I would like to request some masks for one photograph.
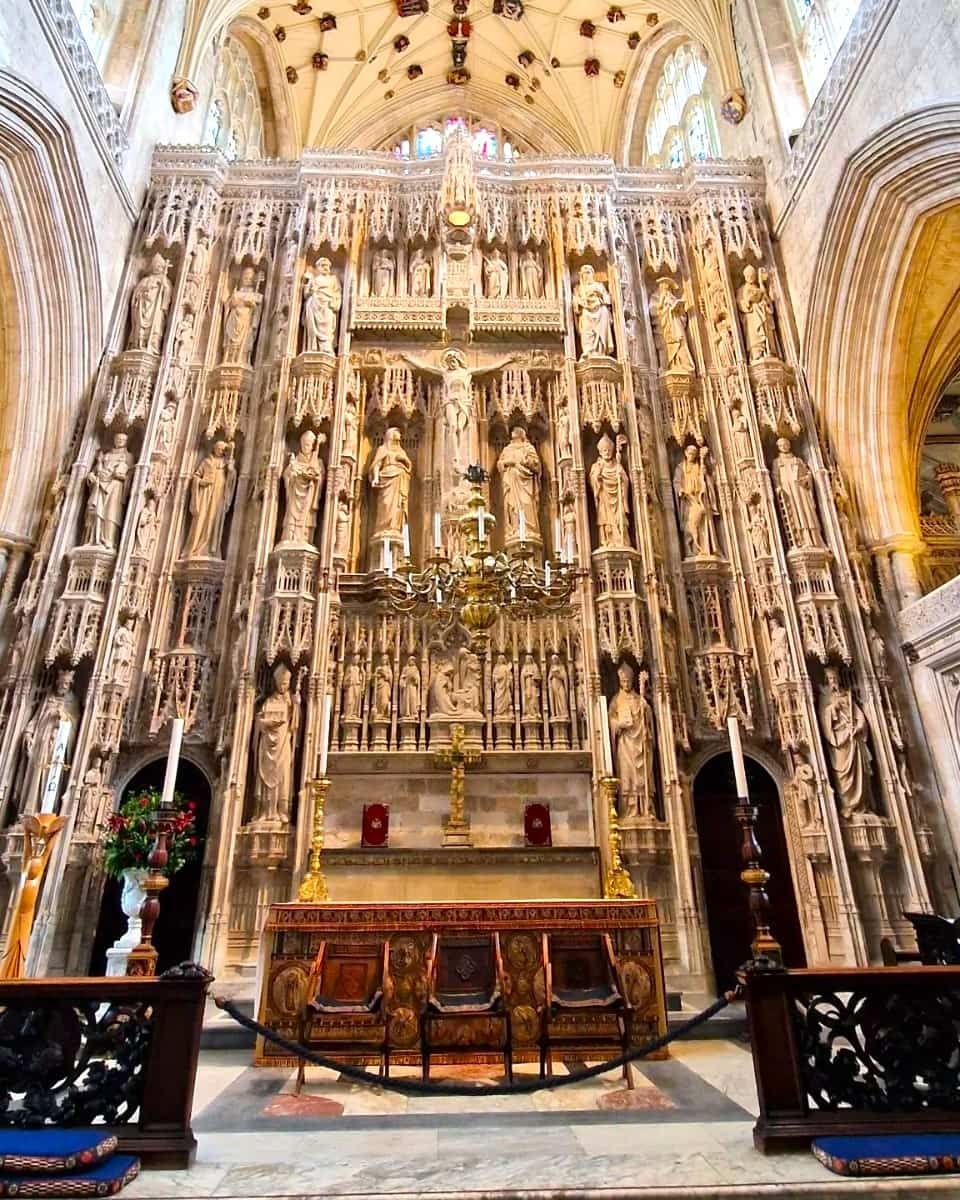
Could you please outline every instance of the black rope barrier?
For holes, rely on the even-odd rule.
[[[518,1081],[511,1083],[474,1086],[466,1084],[425,1082],[421,1080],[386,1078],[363,1069],[323,1056],[246,1016],[228,998],[214,997],[216,1005],[240,1025],[255,1033],[292,1056],[318,1066],[334,1070],[354,1081],[409,1095],[485,1096],[532,1093],[564,1086],[602,1075],[645,1057],[671,1043],[710,1019],[729,1005],[741,993],[739,988],[723,995],[707,1007],[666,1033],[650,1040],[613,1059],[565,1076],[553,1076]]]

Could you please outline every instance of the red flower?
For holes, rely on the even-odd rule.
[[[195,836],[189,838],[188,843],[191,847],[196,846],[198,840]]]

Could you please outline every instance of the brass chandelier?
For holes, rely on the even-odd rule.
[[[471,489],[465,512],[457,524],[466,544],[466,553],[449,558],[439,545],[420,571],[414,568],[406,545],[403,558],[394,569],[390,561],[374,583],[376,597],[397,613],[425,616],[442,628],[460,622],[469,634],[473,651],[486,649],[490,631],[502,613],[512,618],[543,615],[565,609],[582,573],[560,555],[538,567],[534,561],[534,544],[524,541],[509,553],[492,550],[489,537],[496,526],[496,516],[487,510],[481,487],[489,476],[483,468],[473,464],[464,472]]]

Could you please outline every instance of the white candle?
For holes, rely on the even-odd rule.
[[[566,543],[566,562],[571,565],[574,561],[574,538],[572,532],[568,532]]]
[[[51,814],[55,811],[59,792],[59,785],[66,754],[66,750],[72,729],[72,723],[66,719],[62,719],[58,726],[44,789],[41,800],[41,813]]]
[[[477,514],[478,528],[478,537],[481,544],[484,540],[485,536],[485,526],[487,514],[482,508]]]
[[[607,698],[601,694],[598,700],[598,708],[600,727],[602,766],[604,775],[608,777],[613,776],[613,763],[611,737],[610,733]]]
[[[737,795],[744,800],[748,799],[748,792],[744,757],[742,747],[738,720],[736,716],[730,716],[727,724],[736,781]]]
[[[561,562],[563,561],[563,545],[560,518],[556,517],[554,525],[554,544],[556,555]]]
[[[519,538],[521,542],[526,541],[526,527],[525,516],[522,508],[519,512],[519,524],[518,526]]]
[[[326,778],[329,749],[329,735],[332,711],[332,698],[331,694],[326,694],[323,703],[321,726],[321,733],[319,775],[321,779]]]
[[[408,522],[404,522],[402,530],[403,547],[403,551],[405,559],[409,559],[411,556],[410,541],[410,531]]]
[[[434,512],[433,523],[433,538],[435,550],[439,553],[442,547],[441,515],[438,510]]]
[[[544,569],[545,583],[545,587],[549,590],[551,586],[551,566],[549,561],[546,561]]]
[[[174,718],[171,725],[171,732],[161,802],[161,806],[169,807],[173,804],[178,765],[184,730],[184,718]]]
[[[437,583],[435,591],[435,601],[439,606],[442,602],[442,597],[441,588],[439,583]]]
[[[383,568],[387,576],[392,576],[393,570],[393,562],[392,545],[388,540],[383,543]]]

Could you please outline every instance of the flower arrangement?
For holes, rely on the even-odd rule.
[[[155,840],[154,815],[160,804],[161,794],[156,788],[141,790],[129,796],[123,803],[118,811],[109,817],[108,833],[103,845],[104,865],[108,875],[119,878],[126,869],[148,868],[148,858]],[[196,857],[199,841],[196,830],[196,804],[192,801],[186,802],[178,792],[174,797],[174,812],[171,819],[171,829],[167,837],[168,862],[164,872],[169,876],[175,874]]]

